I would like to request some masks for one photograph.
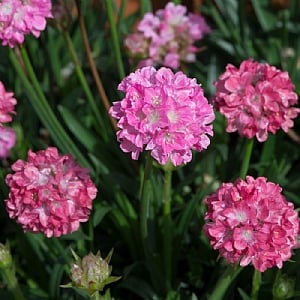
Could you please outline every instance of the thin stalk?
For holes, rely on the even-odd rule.
[[[171,205],[171,194],[172,172],[172,166],[167,166],[165,170],[164,180],[163,197],[163,234],[164,232],[163,240],[164,262],[164,267],[166,278],[166,291],[170,290],[171,286],[172,278],[172,249],[173,235],[172,228]]]
[[[153,11],[152,10],[152,5],[151,1],[147,0],[141,0],[140,3],[140,15],[143,17],[145,13]]]
[[[80,0],[75,0],[78,12],[78,17],[79,25],[86,54],[91,71],[96,84],[97,89],[103,104],[103,105],[108,113],[109,110],[111,105],[109,101],[104,88],[94,60],[93,57],[91,47],[89,41],[85,24],[81,9]],[[114,130],[117,131],[117,127],[116,120],[109,115],[111,114],[108,114],[109,118]]]
[[[247,139],[244,151],[243,160],[241,169],[240,173],[240,177],[241,179],[245,179],[246,176],[249,168],[249,165],[251,157],[254,141],[254,139]]]
[[[66,43],[69,52],[73,63],[74,65],[75,71],[85,93],[89,104],[98,122],[101,122],[102,118],[90,88],[87,82],[85,77],[77,55],[71,38],[68,32],[64,30],[63,29],[62,33]],[[106,135],[102,137],[108,140],[108,139],[107,135]],[[101,131],[101,135],[105,133]]]
[[[240,272],[241,272],[242,268],[238,266],[233,265],[229,265],[217,282],[213,292],[207,297],[207,300],[223,300],[224,298],[225,293],[230,285]]]
[[[6,268],[2,269],[2,273],[3,277],[4,280],[7,285],[8,289],[12,294],[15,300],[25,300],[25,299],[18,283],[18,281],[15,275],[15,269],[14,267],[12,268]]]
[[[152,159],[149,154],[147,154],[145,167],[144,172],[143,181],[141,191],[141,200],[140,215],[141,217],[140,228],[142,240],[144,242],[146,242],[148,237],[148,219],[150,203],[150,197],[149,193],[147,193],[148,188],[146,187],[151,184],[150,181],[150,177],[152,166]],[[144,248],[148,250],[148,246],[144,244]]]
[[[148,152],[146,158],[146,162],[144,172],[141,190],[141,194],[140,199],[141,199],[140,212],[140,231],[144,253],[147,265],[149,266],[149,269],[151,280],[156,291],[161,291],[161,273],[157,259],[157,257],[154,257],[154,252],[153,245],[151,245],[150,236],[148,225],[150,220],[150,203],[153,196],[152,192],[151,179],[150,177],[152,168],[152,158]]]
[[[35,110],[41,121],[48,130],[54,142],[60,147],[63,152],[70,153],[84,166],[89,168],[92,172],[93,170],[90,164],[81,153],[64,129],[56,117],[47,100],[45,97],[43,92],[37,79],[37,77],[32,66],[28,55],[26,50],[23,46],[20,50],[22,61],[21,63],[13,50],[10,50],[9,55],[11,62],[23,84],[28,95],[29,100]],[[28,80],[27,75],[29,78]]]
[[[110,0],[106,0],[106,4],[108,16],[108,19],[112,36],[112,38],[117,65],[120,79],[122,79],[125,77],[125,73],[123,63],[122,61],[118,35],[116,26],[115,17],[113,11],[112,1]]]
[[[258,296],[261,283],[261,272],[255,269],[253,275],[252,281],[252,285],[251,298],[249,299],[254,300],[258,300]]]
[[[100,296],[99,292],[97,292],[93,294],[94,295],[89,298],[92,300],[101,300],[102,297]]]

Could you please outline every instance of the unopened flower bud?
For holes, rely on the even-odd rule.
[[[99,291],[102,291],[107,284],[111,283],[120,279],[120,277],[110,276],[112,268],[109,264],[113,251],[111,250],[105,259],[102,258],[99,251],[96,255],[90,253],[81,259],[77,255],[76,253],[72,251],[75,261],[71,266],[70,275],[72,282],[62,287],[74,287],[85,290],[91,295]]]
[[[13,264],[12,255],[11,257],[9,246],[7,242],[6,245],[3,245],[1,242],[0,244],[0,269],[4,269],[11,268]]]
[[[288,299],[294,296],[295,290],[295,281],[294,279],[287,276],[288,275],[283,274],[278,277],[274,283],[272,292],[274,299]]]

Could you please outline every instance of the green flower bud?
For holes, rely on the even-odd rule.
[[[99,251],[95,256],[93,253],[90,253],[81,259],[77,255],[74,251],[72,251],[75,261],[71,266],[70,273],[70,277],[72,282],[62,287],[75,287],[87,291],[91,295],[97,292],[102,291],[107,284],[111,283],[120,279],[119,277],[110,276],[112,268],[109,264],[113,251],[111,250],[107,257],[104,260],[101,256]]]
[[[3,269],[12,268],[13,264],[13,262],[12,257],[10,253],[10,249],[8,243],[5,244],[7,245],[3,245],[1,242],[0,244],[0,269]]]
[[[273,286],[273,290],[272,291],[274,299],[278,299],[276,300],[283,299],[281,300],[287,299],[294,296],[295,290],[295,279],[291,278],[284,274],[282,274],[277,277]]]

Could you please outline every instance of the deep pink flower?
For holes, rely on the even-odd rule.
[[[3,127],[5,126],[0,126],[0,158],[6,158],[9,156],[9,152],[14,145],[15,145],[16,139],[16,135],[15,131],[11,128]]]
[[[145,66],[144,59],[148,65],[150,59],[153,66],[164,66],[177,69],[181,62],[191,62],[195,61],[195,53],[197,49],[194,45],[195,41],[202,39],[204,35],[210,32],[210,29],[202,16],[191,13],[187,14],[187,10],[185,6],[180,5],[176,5],[172,2],[169,2],[164,9],[158,10],[155,15],[149,12],[145,14],[143,19],[138,24],[136,32],[127,36],[125,40],[125,45],[128,50],[131,57],[141,60],[138,67]]]
[[[0,80],[0,127],[1,125],[1,124],[11,122],[12,120],[12,116],[10,115],[15,114],[15,113],[14,109],[17,102],[15,98],[13,98],[13,93],[11,92],[7,92],[2,82]]]
[[[287,72],[281,71],[265,63],[260,63],[249,59],[242,62],[239,69],[230,64],[227,65],[226,70],[215,83],[216,93],[213,102],[217,110],[227,118],[228,125],[226,131],[231,132],[237,131],[240,135],[252,139],[255,135],[259,142],[265,141],[268,136],[268,132],[274,133],[280,128],[287,132],[289,128],[293,127],[293,119],[297,117],[300,108],[291,107],[297,103],[298,97],[294,91],[294,86],[289,77]]]
[[[13,48],[18,44],[22,44],[24,41],[24,36],[31,33],[36,37],[40,37],[40,32],[44,30],[46,26],[46,18],[52,17],[51,10],[51,0],[2,0],[0,3],[0,38],[2,41],[2,45],[7,45]]]
[[[212,108],[203,94],[203,90],[196,80],[188,78],[184,73],[180,72],[174,74],[169,68],[161,68],[158,70],[152,67],[145,67],[136,71],[125,78],[119,85],[119,90],[125,92],[125,97],[122,101],[114,102],[113,106],[110,110],[110,114],[118,120],[118,126],[121,130],[117,134],[117,138],[121,143],[120,147],[125,152],[131,152],[132,159],[138,159],[140,153],[145,149],[151,151],[151,155],[161,164],[165,164],[170,160],[174,166],[189,162],[192,158],[192,150],[201,151],[207,148],[210,142],[208,135],[213,135],[212,127],[211,123],[214,119],[214,114]]]
[[[25,231],[36,232],[42,232],[48,237],[64,235],[78,230],[80,223],[88,220],[90,211],[92,207],[92,200],[96,198],[97,190],[90,178],[87,170],[79,166],[70,155],[59,155],[57,149],[53,147],[49,147],[48,149],[39,151],[35,153],[29,150],[28,155],[28,161],[18,160],[12,165],[12,169],[16,173],[7,175],[6,182],[10,189],[9,196],[6,202],[6,207],[9,214],[10,218],[15,218]]]
[[[299,219],[292,203],[287,201],[285,197],[281,194],[282,188],[278,185],[268,181],[263,176],[256,179],[248,175],[245,180],[238,179],[234,184],[230,183],[223,183],[215,193],[207,197],[206,202],[208,209],[205,218],[207,222],[204,227],[204,231],[209,239],[211,244],[215,250],[219,250],[221,256],[228,260],[231,263],[237,263],[243,266],[251,264],[258,270],[262,272],[274,266],[281,268],[284,261],[287,261],[292,255],[292,249],[298,247],[297,240],[299,229]]]

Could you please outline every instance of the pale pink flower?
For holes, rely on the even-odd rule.
[[[145,66],[145,59],[148,64],[150,59],[153,66],[164,66],[176,69],[180,66],[180,62],[193,62],[196,58],[195,53],[198,49],[193,44],[203,38],[203,36],[211,31],[205,20],[202,16],[191,13],[187,14],[187,10],[185,6],[180,5],[176,5],[172,2],[169,2],[164,9],[158,10],[155,15],[149,12],[145,14],[143,19],[139,23],[137,27],[137,32],[129,35],[125,38],[125,45],[131,57],[141,60],[138,67]]]
[[[291,128],[294,124],[292,119],[296,118],[300,110],[292,106],[297,104],[298,97],[294,91],[294,86],[289,77],[288,73],[279,70],[265,63],[260,63],[249,59],[242,62],[239,69],[228,63],[226,70],[215,83],[216,93],[213,102],[217,110],[227,118],[227,132],[233,132],[237,131],[242,136],[249,138],[256,136],[257,140],[261,142],[265,141],[268,136],[268,132],[275,133],[280,128],[286,132]]]
[[[144,150],[150,150],[152,155],[159,163],[164,165],[169,161],[176,166],[189,162],[192,158],[192,150],[201,151],[207,148],[210,143],[209,135],[213,136],[212,125],[211,123],[214,119],[214,114],[212,108],[203,94],[203,90],[196,80],[188,78],[184,73],[180,72],[174,74],[169,68],[161,68],[158,70],[150,66],[138,70],[125,78],[120,84],[118,88],[126,94],[123,100],[113,103],[110,113],[114,118],[118,119],[118,126],[121,130],[116,134],[121,148],[124,152],[131,152],[132,159],[138,159],[140,153]]]
[[[12,120],[12,114],[16,114],[15,113],[14,109],[17,102],[15,98],[13,98],[13,93],[11,92],[7,92],[2,82],[0,80],[0,127],[1,125],[1,124],[11,122]]]
[[[207,197],[206,202],[208,209],[205,218],[207,222],[204,226],[204,231],[209,239],[211,244],[215,250],[219,250],[220,255],[231,263],[237,263],[241,266],[252,264],[254,268],[262,272],[269,268],[276,266],[282,269],[283,262],[288,260],[292,255],[292,249],[298,247],[297,240],[299,229],[299,219],[292,203],[287,201],[281,192],[282,190],[280,186],[271,182],[267,182],[267,178],[261,177],[255,179],[251,176],[247,176],[245,181],[240,179],[233,183],[223,183],[215,193]]]
[[[18,44],[22,44],[24,41],[24,36],[31,33],[37,38],[40,36],[40,32],[46,28],[46,18],[52,17],[51,10],[51,0],[2,0],[0,3],[0,38],[2,41],[2,45],[7,45],[13,48]]]
[[[16,139],[16,135],[15,131],[11,128],[8,128],[0,125],[0,158],[6,158],[9,156],[9,152],[13,147],[15,145]]]
[[[87,170],[79,166],[74,160],[71,155],[59,155],[57,149],[49,146],[46,150],[42,150],[35,153],[30,150],[28,152],[28,161],[19,160],[14,163],[11,168],[16,173],[7,175],[6,182],[10,189],[8,198],[5,202],[10,218],[15,218],[25,231],[34,232],[42,232],[48,237],[64,235],[78,230],[80,223],[88,220],[90,212],[92,208],[92,202],[95,198],[97,193],[97,189],[90,178]]]

